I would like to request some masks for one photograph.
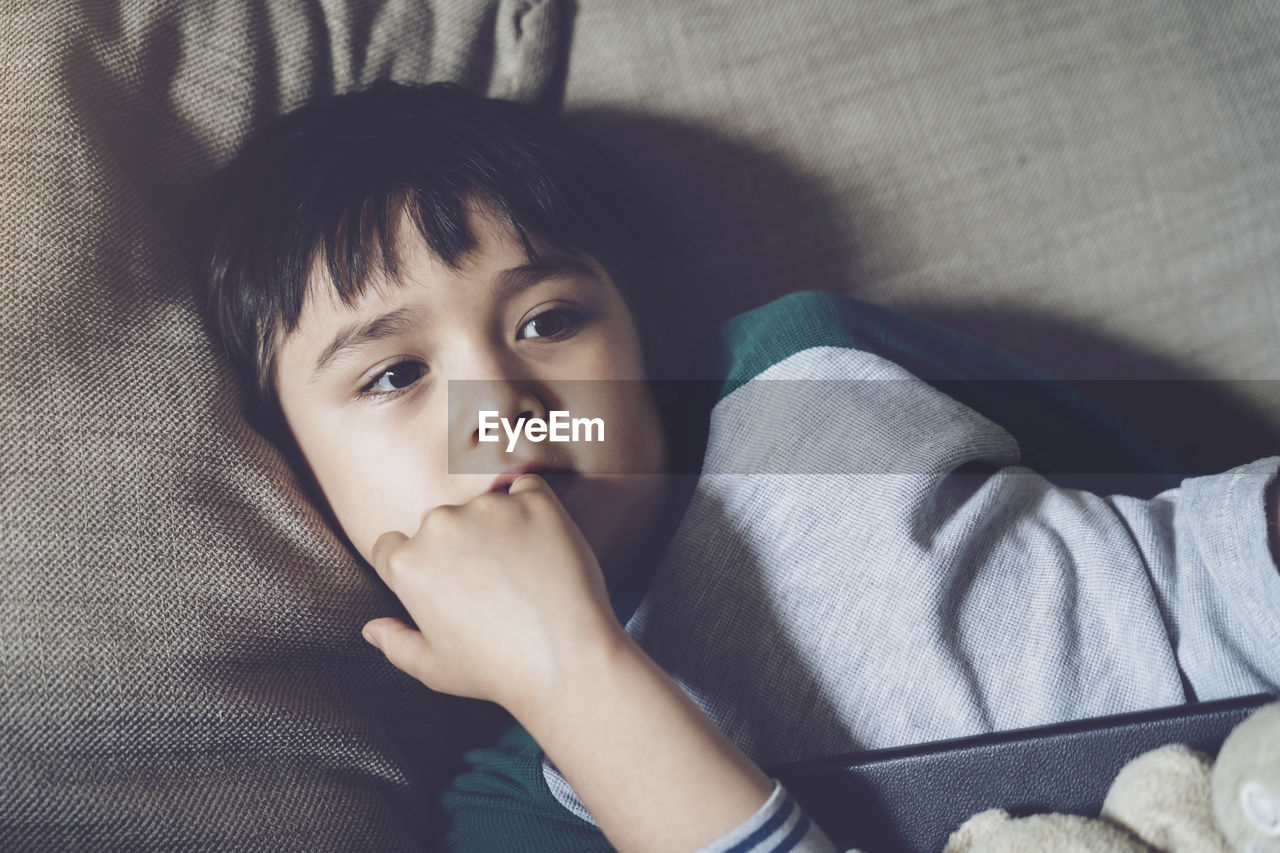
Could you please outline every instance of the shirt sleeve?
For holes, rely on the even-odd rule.
[[[837,849],[822,831],[802,809],[779,782],[775,781],[775,786],[772,795],[758,811],[740,825],[712,843],[699,849],[698,853],[837,853]]]
[[[846,348],[816,347],[789,357],[728,394],[712,411],[707,456],[697,491],[651,589],[626,629],[751,759],[763,766],[815,756],[884,748],[1280,689],[1280,575],[1268,548],[1266,498],[1280,463],[1274,456],[1216,475],[1192,478],[1148,500],[1062,488],[1020,464],[1018,445],[1006,430],[883,358]]]
[[[949,579],[935,590],[949,609],[946,621],[985,694],[1009,706],[1019,700],[996,682],[1013,674],[1003,661],[1016,648],[1022,675],[1018,689],[1049,697],[1064,690],[1100,689],[1107,682],[1089,677],[1118,663],[1127,668],[1126,683],[1106,687],[1124,699],[1098,713],[1280,690],[1280,573],[1270,552],[1266,497],[1280,463],[1274,456],[1218,474],[1191,478],[1151,499],[1101,495],[1057,486],[1020,464],[1007,431],[891,363],[863,355],[851,361],[876,381],[842,383],[867,413],[867,442],[856,442],[870,462],[874,492],[863,488],[864,497],[894,507],[898,516],[884,519],[903,541],[920,543],[921,566]],[[1163,659],[1181,676],[1183,696],[1169,693],[1167,702],[1141,672],[1157,670]],[[851,363],[847,353],[828,353],[836,364]],[[1029,645],[1011,641],[1027,636]]]
[[[1188,679],[1189,701],[1220,698],[1260,691],[1280,692],[1280,576],[1269,544],[1267,493],[1276,479],[1279,460],[1274,457],[1243,465],[1222,474],[1191,479],[1149,501],[1120,496],[1102,500],[1121,520],[1137,545],[1181,672]]]
[[[1062,488],[1020,464],[1019,445],[1005,429],[889,361],[845,347],[814,347],[789,356],[728,393],[713,409],[699,484],[648,593],[625,629],[736,745],[759,766],[1259,693],[1280,693],[1280,574],[1268,547],[1266,498],[1280,466],[1276,456],[1183,483],[1148,500]]]
[[[842,397],[859,430],[843,439],[840,470],[850,475],[842,500],[876,506],[875,529],[863,519],[843,525],[863,554],[898,570],[912,563],[929,594],[911,601],[912,609],[943,601],[942,624],[989,707],[1024,707],[1041,697],[1045,719],[1076,715],[1058,700],[1066,692],[1107,691],[1098,713],[1280,690],[1280,574],[1270,550],[1266,498],[1280,463],[1274,456],[1218,474],[1191,478],[1151,499],[1101,495],[1057,486],[1018,463],[1017,447],[1005,430],[893,364],[864,354],[818,349],[796,359],[810,361],[802,375],[812,376],[829,366],[843,381],[818,384],[825,399]],[[1183,695],[1157,685],[1155,672],[1177,672]],[[1118,664],[1124,672],[1123,683],[1105,677]],[[996,709],[992,728],[1005,728]],[[833,443],[819,434],[824,449]]]

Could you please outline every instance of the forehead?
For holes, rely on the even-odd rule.
[[[466,220],[475,244],[450,265],[432,251],[407,215],[399,216],[393,241],[397,270],[371,276],[362,292],[345,301],[320,258],[314,263],[297,325],[291,333],[279,335],[272,380],[278,384],[282,369],[294,378],[307,363],[321,367],[336,352],[359,340],[390,336],[431,324],[465,322],[469,316],[486,316],[493,306],[547,280],[568,278],[615,291],[612,280],[598,262],[586,255],[561,251],[534,239],[531,255],[508,222],[482,208],[471,208]]]
[[[491,299],[509,297],[547,279],[568,277],[590,279],[607,284],[613,283],[601,265],[587,254],[564,251],[531,236],[528,248],[510,224],[482,207],[472,207],[465,220],[475,243],[450,264],[434,253],[407,215],[399,216],[392,243],[397,270],[379,270],[370,275],[362,292],[346,300],[332,280],[326,265],[317,259],[309,277],[298,326],[363,314],[412,301],[423,313],[431,314],[433,302],[451,302],[456,310],[478,308]]]
[[[317,247],[307,284],[300,317],[300,326],[309,310],[317,316],[360,312],[372,304],[394,301],[415,286],[430,288],[460,280],[479,283],[497,271],[533,260],[511,225],[483,205],[473,204],[467,207],[462,223],[473,241],[471,247],[447,261],[434,252],[404,207],[391,221],[389,239],[390,259],[366,251],[364,258],[347,259],[345,274],[362,280],[339,288],[322,251]]]

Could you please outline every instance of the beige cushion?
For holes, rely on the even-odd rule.
[[[454,758],[450,705],[390,667],[358,634],[364,619],[395,612],[394,603],[305,500],[277,454],[247,429],[194,309],[194,264],[183,244],[183,205],[254,124],[317,95],[364,85],[380,75],[411,82],[450,77],[481,91],[527,99],[541,96],[553,75],[560,29],[550,0],[243,3],[238,0],[173,0],[167,3],[6,3],[0,22],[0,529],[0,849],[406,849],[424,846],[438,829],[433,797]]]
[[[1187,3],[1031,0],[979,0],[881,3],[820,0],[711,2],[594,0],[579,4],[570,56],[565,106],[657,176],[656,185],[694,241],[694,283],[711,282],[708,303],[717,316],[759,303],[777,293],[809,286],[844,291],[972,333],[1067,377],[1280,380],[1280,7],[1269,0]],[[1111,394],[1140,424],[1216,469],[1274,451],[1280,434],[1280,395],[1273,381],[1183,385],[1185,399],[1130,385]]]

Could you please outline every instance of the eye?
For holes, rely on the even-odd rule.
[[[378,373],[372,380],[360,388],[360,396],[367,396],[393,395],[409,387],[419,380],[427,371],[427,366],[418,361],[406,360],[395,364]]]
[[[536,338],[565,338],[571,336],[576,331],[584,319],[582,314],[568,309],[558,308],[542,312],[527,322],[517,333],[517,339]]]

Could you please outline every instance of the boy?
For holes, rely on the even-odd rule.
[[[446,87],[382,87],[303,108],[254,140],[223,178],[209,269],[209,309],[234,361],[256,392],[264,429],[293,451],[352,545],[402,601],[418,627],[379,618],[364,633],[397,666],[437,690],[499,702],[547,752],[547,783],[567,809],[594,820],[619,849],[726,849],[748,838],[762,849],[829,849],[829,844],[755,764],[859,746],[884,746],[1280,686],[1280,588],[1265,521],[1275,519],[1275,459],[1200,480],[1149,503],[1059,490],[1014,467],[1018,451],[1008,434],[881,359],[805,335],[840,322],[840,308],[813,297],[790,302],[797,333],[759,378],[834,380],[809,410],[840,415],[840,432],[796,429],[809,423],[750,383],[721,399],[710,425],[705,476],[691,497],[663,478],[673,453],[659,408],[638,380],[665,374],[655,306],[643,289],[662,279],[663,244],[646,238],[648,216],[607,159],[548,118]],[[526,425],[559,411],[599,416],[607,442],[487,442],[478,413]],[[771,328],[748,317],[730,331],[759,353]],[[795,471],[823,459],[810,478],[724,477],[720,472]],[[640,612],[615,616],[609,606],[647,589]]]

